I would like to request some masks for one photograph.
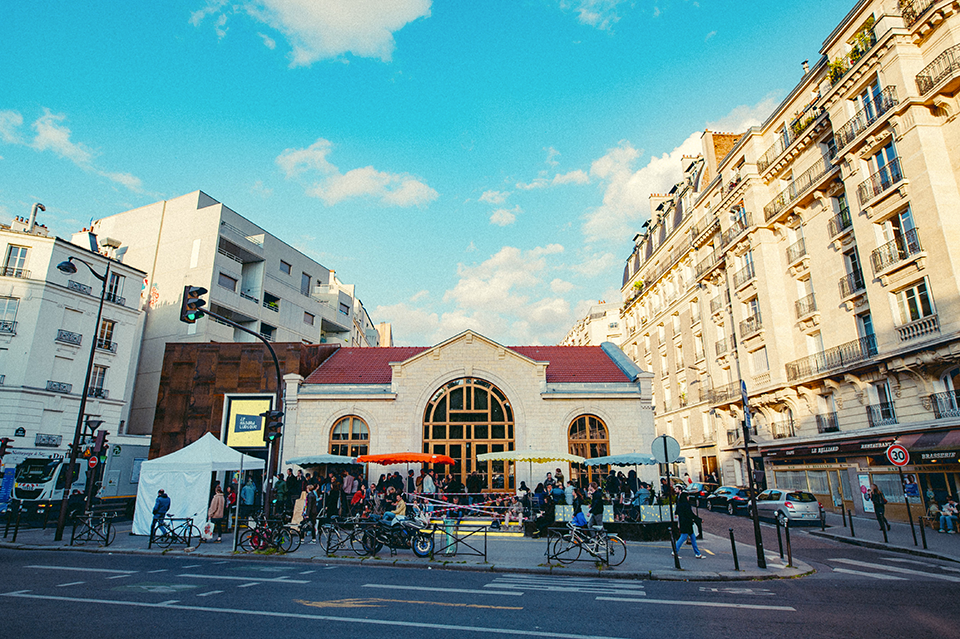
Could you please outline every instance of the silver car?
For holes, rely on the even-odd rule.
[[[790,491],[782,489],[769,489],[757,495],[757,503],[758,513],[760,517],[777,519],[781,525],[787,526],[788,521],[792,524],[803,521],[810,522],[818,522],[821,516],[822,507],[815,496],[811,493],[800,491]]]

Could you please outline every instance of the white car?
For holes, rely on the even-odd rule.
[[[790,491],[782,489],[769,489],[757,495],[757,505],[758,513],[761,518],[775,518],[785,527],[789,521],[792,525],[802,521],[809,522],[816,522],[820,520],[822,509],[821,505],[812,493],[800,491]]]

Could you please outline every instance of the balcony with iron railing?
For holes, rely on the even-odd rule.
[[[811,293],[795,302],[795,307],[796,315],[798,319],[805,317],[817,311],[817,306],[814,293]]]
[[[721,246],[725,247],[731,243],[745,231],[753,225],[752,218],[752,213],[743,210],[733,221],[730,227],[721,233]]]
[[[936,0],[899,0],[898,5],[903,19],[904,25],[909,28],[934,4]]]
[[[711,314],[717,313],[725,307],[728,301],[723,294],[720,294],[710,300],[710,310]]]
[[[92,295],[92,287],[72,280],[68,280],[68,289],[82,294],[88,295]]]
[[[58,329],[57,335],[55,341],[76,346],[80,346],[82,342],[82,335],[78,333],[73,332],[62,329]]]
[[[828,63],[828,74],[832,86],[834,86],[845,76],[847,72],[869,52],[877,42],[876,35],[871,25],[860,30],[853,39],[853,43],[849,53]]]
[[[828,231],[831,238],[838,236],[852,226],[852,220],[850,215],[849,208],[844,206],[838,214],[832,217],[828,222]]]
[[[113,353],[117,353],[117,342],[101,338],[97,338],[97,349],[107,351]]]
[[[836,412],[826,412],[828,413],[818,414],[815,416],[817,425],[818,433],[824,433],[839,432],[839,426],[838,417]]]
[[[894,265],[907,260],[922,252],[922,246],[919,240],[917,229],[911,229],[871,252],[871,262],[874,274],[879,273]]]
[[[823,157],[809,168],[797,177],[770,202],[764,208],[764,215],[767,222],[774,219],[822,178],[834,170],[835,166],[828,157]]]
[[[16,334],[17,322],[13,320],[0,320],[0,333],[5,334],[14,335]]]
[[[719,220],[716,216],[712,215],[703,219],[699,220],[690,227],[690,235],[691,243],[696,243],[697,239],[709,231],[719,227]]]
[[[741,435],[741,432],[738,430],[727,430],[727,444],[730,446],[734,445],[737,442]]]
[[[955,45],[948,48],[921,71],[916,77],[916,84],[920,95],[926,94],[946,79],[956,77],[960,72],[960,45]]]
[[[734,335],[730,335],[719,340],[715,344],[716,354],[718,357],[734,350],[736,343]]]
[[[3,267],[0,271],[0,276],[17,278],[26,279],[30,279],[30,271],[21,268],[7,267]]]
[[[903,180],[903,176],[898,158],[894,158],[889,162],[858,185],[857,190],[859,204],[863,205],[883,193]]]
[[[871,100],[836,132],[835,137],[836,145],[838,149],[845,147],[892,108],[898,104],[898,100],[895,86],[888,86],[879,94]]]
[[[709,272],[721,262],[725,257],[725,253],[720,249],[716,249],[701,261],[697,263],[695,271],[697,280]]]
[[[92,398],[103,399],[108,399],[108,390],[103,388],[97,387],[89,387],[87,396]]]
[[[740,382],[734,382],[709,390],[707,394],[707,401],[712,404],[718,404],[741,398],[741,393]]]
[[[747,337],[758,333],[762,328],[762,323],[759,315],[755,315],[742,320],[739,324],[739,333],[742,340]]]
[[[795,423],[793,419],[784,419],[770,423],[771,432],[773,439],[779,439],[788,438],[797,436],[796,435]]]
[[[125,298],[121,296],[114,292],[107,291],[104,296],[105,301],[106,301],[119,306],[125,306]]]
[[[840,298],[845,299],[865,290],[865,284],[863,274],[858,270],[840,278],[838,285]]]
[[[866,360],[877,354],[876,336],[872,334],[817,353],[786,364],[786,372],[788,381],[793,381],[798,379],[849,366]]]
[[[908,341],[916,338],[935,333],[939,333],[940,329],[938,315],[932,314],[912,322],[896,327],[899,337],[901,341]]]
[[[880,402],[882,403],[866,405],[866,409],[869,427],[887,426],[897,424],[897,419],[893,402]]]
[[[787,263],[792,264],[807,254],[804,238],[801,238],[788,247],[786,251]]]
[[[757,163],[758,171],[763,172],[777,160],[811,125],[820,118],[824,111],[821,107],[816,107],[812,102],[778,135],[776,140],[759,159]]]
[[[59,393],[70,394],[72,390],[72,384],[61,382],[49,380],[46,383],[46,390],[50,392],[55,392]]]
[[[748,262],[745,266],[733,274],[733,282],[734,288],[739,288],[751,280],[755,277],[755,268],[753,262]]]
[[[935,419],[952,418],[956,418],[960,417],[960,391],[954,390],[946,392],[932,394],[929,396],[933,409]]]

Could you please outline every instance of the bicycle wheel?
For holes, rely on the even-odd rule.
[[[366,552],[366,554],[375,555],[382,549],[383,543],[378,539],[374,530],[369,529],[362,532],[360,539],[362,546]]]
[[[290,530],[286,528],[277,529],[272,542],[279,552],[284,553],[290,552],[294,544],[294,533]]]
[[[290,544],[290,548],[285,552],[296,552],[300,547],[303,541],[303,534],[299,529],[293,528],[288,528],[290,535],[291,540]]]
[[[81,520],[76,520],[73,525],[71,537],[71,545],[76,546],[82,546],[87,540],[89,529],[85,522]]]
[[[174,540],[174,536],[169,528],[164,528],[163,532],[155,536],[154,544],[161,548],[165,549],[170,547]]]
[[[411,546],[415,555],[419,557],[427,557],[433,552],[434,546],[434,535],[430,533],[422,531],[414,533]]]
[[[198,526],[194,525],[184,526],[182,530],[183,537],[182,538],[183,543],[187,546],[186,550],[191,551],[198,549],[203,540],[201,532]]]
[[[242,532],[238,540],[238,547],[242,552],[247,553],[253,552],[256,548],[257,533],[255,529],[248,529]]]
[[[574,535],[564,535],[557,538],[553,545],[553,556],[561,563],[568,564],[578,560],[580,556],[582,549],[580,544]]]
[[[349,534],[349,538],[350,546],[354,553],[360,556],[365,556],[371,554],[363,542],[363,538],[368,532],[358,528],[354,528]]]
[[[110,521],[104,521],[100,527],[100,531],[102,538],[98,540],[100,547],[107,547],[114,542],[116,535],[116,530]]]
[[[609,557],[608,565],[612,567],[620,565],[625,559],[627,551],[625,544],[620,538],[612,536],[607,539],[608,559]]]

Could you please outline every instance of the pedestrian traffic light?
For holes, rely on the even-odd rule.
[[[7,454],[9,445],[15,441],[11,438],[5,437],[0,439],[0,460]]]
[[[283,411],[271,410],[260,414],[264,422],[263,429],[264,442],[271,443],[278,439],[281,435]]]
[[[205,314],[201,309],[207,302],[200,297],[208,292],[206,288],[191,286],[188,285],[184,287],[180,318],[182,322],[192,324],[194,323]]]
[[[93,453],[99,456],[105,451],[107,441],[106,436],[108,431],[102,430],[97,430],[95,442],[93,448]]]

